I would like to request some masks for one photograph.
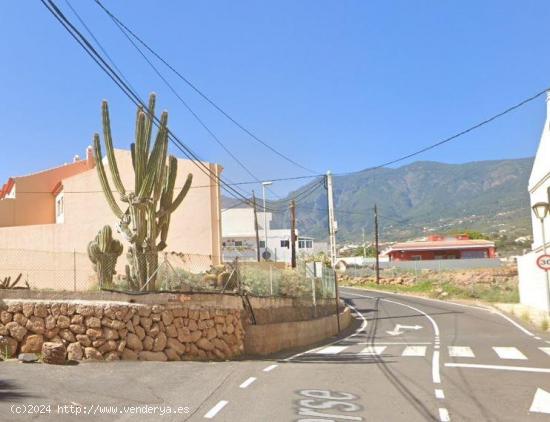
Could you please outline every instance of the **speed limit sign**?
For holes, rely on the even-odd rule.
[[[539,268],[543,269],[541,270],[549,271],[550,269],[550,255],[546,254],[538,257],[536,262]]]

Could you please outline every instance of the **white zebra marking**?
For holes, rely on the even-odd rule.
[[[493,347],[493,349],[501,359],[522,360],[527,360],[527,357],[520,351],[517,348],[513,347]]]
[[[448,346],[449,356],[452,357],[474,358],[475,356],[471,348],[470,347],[462,346]]]

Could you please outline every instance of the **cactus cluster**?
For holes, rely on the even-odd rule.
[[[27,281],[25,281],[25,287],[21,286],[17,286],[22,276],[21,272],[12,283],[11,281],[11,277],[5,277],[2,282],[2,280],[0,280],[0,289],[30,289],[30,287]]]
[[[103,100],[102,107],[103,135],[112,180],[122,202],[128,206],[124,212],[116,201],[104,168],[99,134],[94,134],[93,149],[98,175],[105,195],[111,209],[119,220],[119,228],[130,245],[127,254],[129,264],[126,268],[127,279],[130,287],[137,290],[154,290],[158,265],[158,252],[165,250],[171,215],[179,206],[189,191],[192,181],[192,174],[188,175],[185,183],[180,192],[174,198],[174,191],[177,173],[177,158],[171,155],[167,159],[168,141],[168,114],[165,110],[161,115],[158,130],[153,147],[151,145],[156,97],[152,93],[149,99],[148,110],[144,111],[142,106],[137,109],[135,142],[131,144],[131,154],[135,178],[134,191],[128,191],[124,186],[118,170],[112,139],[108,103]]]
[[[113,239],[112,234],[111,226],[104,226],[98,233],[93,241],[89,242],[87,250],[90,259],[94,265],[94,269],[97,275],[100,287],[107,287],[112,285],[112,280],[113,276],[116,272],[116,261],[123,251],[123,245],[117,240]]]

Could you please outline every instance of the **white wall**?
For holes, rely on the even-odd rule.
[[[547,281],[545,272],[536,265],[536,260],[540,253],[531,252],[523,256],[518,257],[518,270],[520,279],[519,286],[520,302],[525,305],[541,310],[548,310],[547,294],[545,284]]]

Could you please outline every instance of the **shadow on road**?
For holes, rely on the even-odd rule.
[[[32,395],[22,392],[20,387],[14,382],[9,380],[0,380],[0,401],[15,401],[26,398],[32,398],[37,396]]]

